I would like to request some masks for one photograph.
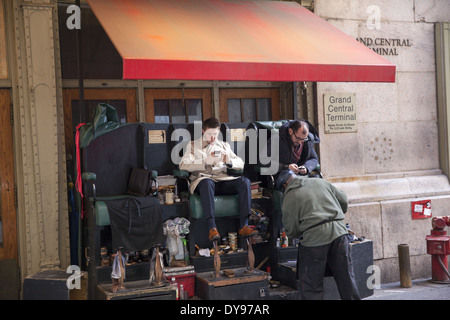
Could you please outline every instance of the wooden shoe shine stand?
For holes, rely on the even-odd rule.
[[[213,271],[198,273],[196,279],[196,291],[199,298],[206,300],[224,300],[247,299],[259,299],[267,294],[269,288],[269,284],[267,276],[265,272],[256,269],[250,270],[246,267],[229,270],[226,269],[221,271],[218,277],[215,276],[215,272]],[[226,274],[232,272],[232,277]]]
[[[159,251],[159,245],[154,249],[156,252],[156,257],[152,280],[145,280],[131,281],[125,283],[123,277],[118,281],[113,279],[112,283],[97,285],[97,295],[100,299],[111,300],[136,299],[144,300],[145,299],[150,299],[152,300],[159,299],[163,300],[176,299],[176,289],[167,281],[163,281],[162,276],[162,268]],[[124,275],[124,270],[120,270]]]
[[[167,284],[160,286],[156,286],[150,285],[148,280],[140,280],[134,281],[125,282],[123,288],[113,293],[112,288],[113,284],[109,283],[97,284],[97,298],[104,300],[145,300],[149,299],[154,300],[172,300],[176,299],[176,289],[171,286]]]
[[[220,270],[221,262],[220,257],[216,249],[214,255],[214,270],[197,274],[197,279],[196,284],[198,297],[207,300],[258,299],[268,294],[269,285],[267,273],[254,268],[255,257],[252,248],[252,243],[251,238],[247,238],[247,267],[242,267]],[[217,248],[217,239],[214,243],[214,247]]]
[[[101,265],[101,247],[108,247],[110,252],[112,248],[111,224],[106,203],[121,197],[127,197],[130,168],[144,166],[158,172],[158,176],[173,175],[176,168],[170,159],[173,146],[172,139],[167,138],[167,143],[151,143],[150,134],[156,131],[165,133],[164,137],[170,137],[181,126],[170,124],[137,123],[119,127],[95,138],[85,137],[91,139],[89,144],[81,150],[83,168],[82,169],[88,220],[83,230],[87,232],[83,243],[84,257],[82,263],[88,266],[88,299],[176,299],[176,290],[164,278],[160,284],[149,283],[149,262],[140,262],[126,267],[126,277],[121,288],[122,282],[117,281],[117,290],[114,294],[110,265]],[[285,276],[285,268],[282,263],[296,260],[298,247],[278,248],[275,244],[282,223],[281,212],[277,211],[275,193],[271,196],[252,200],[252,204],[264,208],[263,212],[270,220],[267,230],[271,237],[257,245],[247,244],[247,252],[241,250],[230,252],[215,258],[213,267],[213,257],[195,255],[195,244],[202,248],[209,248],[211,244],[208,240],[206,219],[193,215],[192,204],[198,203],[190,199],[169,205],[161,205],[161,217],[162,221],[179,217],[187,218],[191,223],[188,236],[189,248],[189,261],[196,273],[195,288],[195,295],[202,299],[267,299],[286,298],[284,292],[274,297],[273,290],[269,291],[269,281],[266,273],[253,266],[255,262],[262,266],[266,263],[271,269],[272,282],[280,281],[282,286],[288,288],[281,280],[292,277],[293,272],[288,273],[289,277]],[[225,215],[217,218],[218,228],[221,234],[226,234],[231,230],[236,231],[239,226],[239,216]],[[372,251],[362,250],[353,250],[354,264],[360,260],[373,260]],[[366,272],[368,263],[365,263],[359,272],[354,272],[363,285],[369,276]],[[220,202],[220,207],[227,208],[224,204]],[[152,157],[155,153],[162,157]],[[240,247],[245,248],[242,240]],[[188,130],[190,124],[185,124]]]

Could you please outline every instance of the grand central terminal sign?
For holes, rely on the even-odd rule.
[[[357,132],[356,100],[356,93],[324,93],[324,111],[325,133],[332,133],[353,132]]]
[[[399,55],[398,49],[402,47],[411,47],[412,45],[410,39],[388,38],[380,38],[382,37],[375,38],[365,37],[356,38],[357,41],[370,48],[375,52],[380,55],[387,56],[395,56]]]

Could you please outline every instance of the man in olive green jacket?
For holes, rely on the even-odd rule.
[[[349,251],[348,232],[343,220],[347,209],[347,197],[344,192],[338,189],[324,179],[295,175],[292,171],[283,171],[279,176],[277,183],[278,189],[285,190],[282,208],[282,221],[288,237],[293,238],[299,238],[299,248],[297,266],[297,275],[303,299],[323,299],[323,280],[327,266],[334,276],[341,298],[346,300],[353,299],[361,299],[356,285]]]

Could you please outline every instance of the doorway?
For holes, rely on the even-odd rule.
[[[12,119],[11,109],[10,92],[8,89],[0,89],[0,285],[0,300],[7,299],[19,299],[19,277],[17,257],[17,238],[15,186],[13,152]]]
[[[212,116],[212,110],[211,89],[145,89],[145,115],[146,122],[153,123],[192,123],[195,121],[202,121]]]

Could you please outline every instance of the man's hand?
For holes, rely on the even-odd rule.
[[[212,151],[207,158],[207,159],[206,163],[210,165],[217,165],[221,163],[221,162],[225,163],[226,161],[226,154],[223,154],[222,152],[215,150],[217,151]]]
[[[303,175],[307,174],[307,170],[306,167],[302,166],[300,166],[299,169],[298,173],[302,175]]]
[[[292,171],[297,174],[299,170],[299,166],[298,168],[297,164],[293,163],[289,165],[289,169]]]
[[[297,164],[293,163],[289,165],[289,169],[294,172],[294,173],[303,175],[307,173],[307,169],[303,166],[297,166]]]

